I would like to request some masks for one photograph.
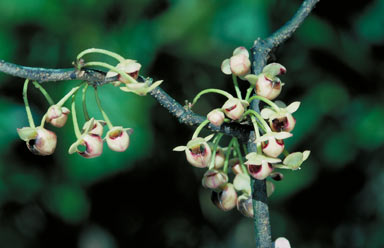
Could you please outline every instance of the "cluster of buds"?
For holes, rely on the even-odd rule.
[[[295,127],[296,121],[292,115],[300,107],[300,102],[293,102],[287,106],[282,101],[272,101],[280,94],[283,84],[278,76],[286,73],[286,68],[278,63],[272,63],[265,66],[259,75],[250,74],[249,52],[243,47],[235,48],[232,57],[223,61],[221,68],[223,73],[232,75],[236,92],[236,97],[225,91],[218,89],[209,89],[201,91],[187,107],[191,108],[204,93],[217,93],[227,97],[221,108],[216,108],[207,113],[207,120],[201,123],[186,146],[178,146],[173,151],[185,151],[187,161],[193,166],[200,168],[208,168],[202,179],[202,186],[212,191],[212,202],[222,210],[227,211],[235,207],[245,216],[253,218],[253,212],[251,192],[251,178],[258,180],[266,180],[267,196],[271,195],[276,188],[271,180],[278,181],[283,180],[283,174],[275,169],[284,169],[297,170],[308,157],[311,151],[289,153],[285,147],[284,140],[293,136],[292,131]],[[205,138],[199,137],[199,133],[204,126],[208,124],[219,126],[226,122],[236,122],[242,125],[252,125],[254,130],[256,151],[248,152],[247,147],[240,145],[237,138],[233,137],[226,147],[219,147],[219,142],[223,134],[213,134]],[[237,81],[237,77],[249,82],[249,88],[245,98],[242,98]],[[253,100],[262,101],[260,113],[248,108]],[[233,176],[227,171],[230,166]]]
[[[42,119],[40,126],[36,127],[33,120],[27,97],[28,79],[24,83],[23,95],[30,126],[16,129],[21,139],[25,141],[29,150],[37,155],[50,155],[54,152],[57,142],[57,137],[55,133],[44,128],[44,124],[48,123],[55,127],[60,128],[66,124],[68,116],[71,112],[67,107],[62,105],[72,96],[72,113],[74,130],[77,140],[73,143],[69,149],[69,154],[76,153],[86,158],[94,158],[100,156],[103,150],[103,142],[105,141],[110,149],[117,152],[123,152],[128,148],[130,141],[129,137],[132,133],[132,129],[112,125],[107,115],[102,108],[101,104],[97,91],[97,86],[95,89],[96,102],[103,116],[104,120],[98,120],[89,117],[86,105],[86,92],[88,84],[84,83],[79,86],[75,87],[69,92],[56,104],[42,86],[41,84],[34,82],[35,87],[39,89],[46,98],[50,106]],[[134,60],[126,59],[115,53],[101,49],[92,48],[83,51],[77,57],[75,64],[76,68],[80,74],[84,73],[83,68],[94,66],[102,67],[109,70],[106,74],[106,80],[115,79],[112,84],[125,92],[131,92],[141,96],[145,95],[163,82],[157,81],[153,83],[150,78],[145,79],[139,78],[139,72],[141,68],[141,64]],[[83,110],[86,121],[81,131],[77,122],[75,103],[75,96],[77,92],[83,86]],[[85,63],[83,57],[91,53],[97,53],[106,55],[114,58],[118,61],[117,65],[112,65],[98,61]],[[103,135],[105,123],[108,127],[108,131],[103,138]]]

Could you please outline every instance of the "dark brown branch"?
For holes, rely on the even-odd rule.
[[[252,54],[252,73],[257,74],[261,73],[263,68],[269,60],[271,51],[288,39],[292,35],[312,10],[319,0],[304,0],[302,4],[291,20],[290,20],[283,26],[269,37],[264,40],[260,39],[260,38],[255,41],[253,47],[251,48]],[[254,216],[254,221],[256,244],[256,248],[272,248],[273,244],[271,236],[271,231],[269,215],[269,210],[267,201],[266,184],[266,180],[260,181],[252,178],[252,192]],[[254,100],[251,104],[251,108],[256,111],[259,111],[259,102]],[[256,144],[248,143],[249,152],[257,152]],[[252,130],[249,135],[254,136],[254,132]]]
[[[27,67],[14,64],[0,60],[0,71],[10,75],[22,78],[26,78],[40,82],[56,81],[77,80],[86,81],[95,86],[100,86],[117,80],[117,77],[105,78],[105,72],[99,71],[92,69],[83,69],[79,71],[74,68],[64,69],[52,69]],[[165,91],[158,87],[149,93],[158,101],[160,105],[164,107],[182,123],[191,126],[197,126],[206,119],[206,117],[199,115],[188,109],[186,109],[174,99],[168,95]],[[248,142],[251,127],[247,125],[241,125],[237,123],[225,123],[219,127],[209,124],[208,129],[215,132],[220,132],[230,136],[236,137],[241,141]],[[254,139],[253,135],[250,139]]]

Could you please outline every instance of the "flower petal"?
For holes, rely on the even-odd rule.
[[[263,119],[270,119],[273,114],[275,114],[275,110],[274,112],[273,110],[269,108],[265,108],[263,109],[262,109],[260,113]]]
[[[178,151],[176,152],[184,151],[186,151],[184,150],[188,147],[184,146],[178,146],[174,148],[173,147],[173,151]]]
[[[235,56],[241,54],[242,54],[249,58],[249,54],[248,50],[244,47],[240,46],[242,47],[237,47],[233,52],[233,56]]]
[[[222,62],[221,66],[221,70],[224,74],[229,75],[233,74],[232,73],[230,67],[230,61],[229,59],[226,59]]]
[[[290,104],[290,105],[286,107],[286,109],[289,113],[293,114],[292,113],[296,112],[300,105],[300,103],[301,102],[297,101]]]

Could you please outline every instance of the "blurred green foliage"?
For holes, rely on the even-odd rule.
[[[66,152],[75,139],[71,123],[61,129],[51,128],[57,133],[59,141],[55,155],[48,157],[37,157],[29,153],[22,141],[18,140],[16,128],[27,125],[21,94],[23,80],[0,74],[0,247],[97,247],[174,247],[254,247],[252,221],[243,218],[235,211],[223,214],[209,202],[209,192],[200,188],[202,172],[190,167],[182,156],[171,152],[172,147],[186,143],[191,134],[191,129],[181,125],[149,97],[143,98],[124,93],[111,86],[103,86],[99,92],[104,107],[114,124],[134,128],[130,148],[125,153],[113,153],[105,147],[102,157],[90,160]],[[343,2],[322,1],[289,41],[273,54],[288,69],[281,99],[287,102],[301,100],[302,105],[295,115],[297,122],[293,137],[286,142],[289,151],[311,149],[311,155],[300,171],[286,172],[284,180],[276,183],[276,191],[270,200],[273,237],[287,236],[293,247],[383,247],[384,213],[383,181],[384,139],[383,73],[384,37],[383,0]],[[142,74],[165,80],[162,87],[180,102],[192,98],[200,89],[213,87],[231,90],[230,78],[222,76],[219,65],[238,46],[251,47],[257,37],[265,38],[290,18],[301,1],[253,0],[118,0],[100,1],[14,0],[0,2],[0,59],[24,65],[51,68],[68,68],[81,50],[91,47],[104,48],[139,61],[143,66]],[[35,120],[39,121],[48,106],[37,90],[30,87],[30,100]],[[75,85],[75,81],[43,84],[56,101]],[[221,106],[222,99],[202,98],[198,111],[204,115],[209,109]],[[90,115],[100,118],[91,89],[87,95]],[[83,122],[80,109],[78,118]]]

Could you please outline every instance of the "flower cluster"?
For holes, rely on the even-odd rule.
[[[220,209],[227,211],[236,207],[244,216],[253,217],[253,212],[251,192],[251,178],[258,180],[272,179],[278,181],[283,179],[283,174],[275,169],[284,169],[297,170],[308,157],[310,153],[309,151],[289,153],[285,147],[284,140],[293,136],[291,132],[295,128],[296,120],[292,115],[300,107],[300,102],[294,102],[288,105],[280,101],[272,101],[280,94],[283,84],[278,76],[286,73],[286,68],[278,63],[272,63],[265,66],[259,75],[250,74],[250,64],[248,51],[242,46],[234,50],[232,57],[223,61],[221,68],[223,73],[232,75],[236,92],[236,96],[219,89],[206,89],[196,95],[189,107],[193,107],[201,96],[208,93],[218,93],[228,98],[220,108],[213,109],[207,115],[207,119],[201,123],[186,146],[177,146],[173,151],[184,151],[188,162],[193,166],[200,168],[207,168],[202,180],[203,187],[212,190],[212,201]],[[248,152],[248,147],[240,144],[237,138],[233,137],[227,145],[223,146],[219,143],[224,134],[212,134],[205,138],[199,137],[199,133],[206,124],[220,126],[227,122],[237,122],[242,125],[252,125],[255,135],[254,143],[257,151]],[[237,77],[250,83],[244,99],[238,86]],[[257,112],[249,108],[250,104],[253,100],[258,100],[261,111]],[[268,196],[272,194],[275,188],[271,180],[266,180]]]
[[[110,149],[117,152],[124,152],[129,146],[132,129],[113,125],[101,105],[101,101],[98,95],[97,87],[94,88],[96,101],[104,120],[98,120],[89,117],[86,105],[86,93],[88,86],[87,82],[75,87],[62,98],[59,102],[55,103],[40,83],[32,82],[41,92],[47,100],[50,106],[42,118],[40,126],[36,127],[28,103],[27,92],[29,80],[27,79],[24,84],[23,96],[29,123],[30,126],[17,129],[20,138],[25,141],[27,146],[30,151],[37,155],[50,155],[54,152],[57,142],[57,137],[55,133],[44,128],[45,123],[49,123],[53,126],[59,128],[63,127],[66,123],[69,115],[72,110],[72,115],[74,130],[77,140],[70,147],[68,153],[77,153],[86,158],[93,158],[102,155],[104,140]],[[145,95],[163,82],[161,81],[153,82],[148,78],[143,80],[139,80],[139,73],[141,66],[136,60],[126,59],[115,53],[101,49],[90,48],[82,52],[77,56],[76,67],[79,72],[85,67],[95,66],[110,70],[106,74],[106,78],[117,79],[111,83],[125,92],[131,92],[141,96]],[[85,63],[83,57],[91,53],[100,53],[112,57],[119,61],[115,66],[99,61]],[[81,131],[77,122],[75,97],[80,88],[83,88],[82,103],[85,122]],[[72,102],[71,111],[63,105],[72,96]],[[105,124],[109,129],[103,137]]]

